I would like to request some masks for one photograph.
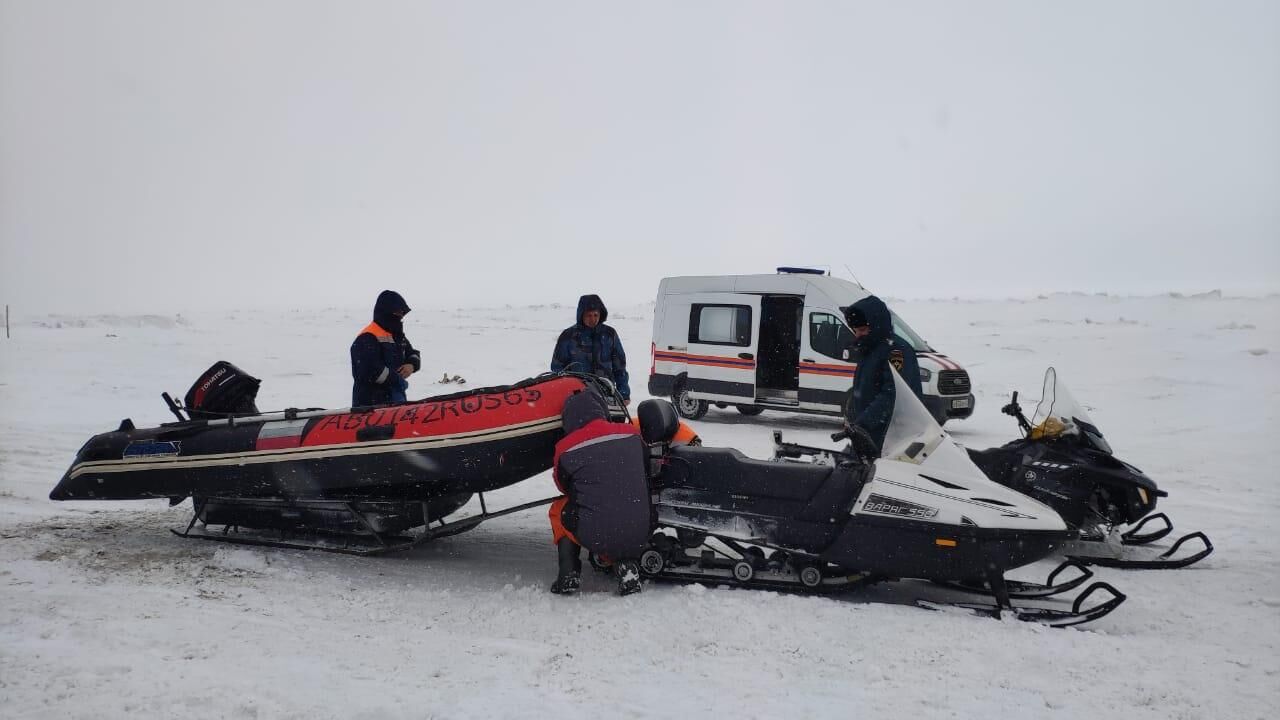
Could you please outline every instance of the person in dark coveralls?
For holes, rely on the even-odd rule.
[[[846,408],[845,421],[852,428],[861,428],[873,441],[877,452],[881,451],[892,417],[896,400],[896,390],[892,374],[894,370],[891,360],[893,331],[891,315],[886,305],[878,297],[871,295],[843,309],[848,324],[854,333],[859,356],[852,389],[852,396]]]
[[[597,375],[611,380],[627,405],[631,401],[625,354],[616,330],[605,323],[608,317],[607,309],[597,294],[582,295],[578,302],[575,324],[562,332],[557,340],[550,366],[552,373],[565,371]]]
[[[564,495],[552,504],[549,515],[558,557],[558,576],[550,590],[557,595],[578,593],[581,581],[581,548],[585,547],[606,562],[612,562],[620,596],[641,591],[638,558],[647,546],[651,530],[650,494],[646,472],[645,446],[639,430],[629,423],[609,422],[605,399],[595,388],[587,388],[568,397],[561,413],[566,436],[556,443],[552,477]]]
[[[413,348],[403,331],[403,317],[411,310],[400,293],[385,289],[378,297],[373,311],[373,321],[360,332],[352,344],[350,350],[353,381],[352,407],[379,405],[406,401],[407,378],[422,367],[419,352]]]

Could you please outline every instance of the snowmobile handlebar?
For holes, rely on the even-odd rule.
[[[1016,417],[1021,414],[1020,407],[1018,403],[1018,391],[1015,390],[1012,395],[1011,402],[1002,408],[1002,413]]]
[[[846,425],[843,429],[831,435],[832,442],[838,442],[844,440],[849,440],[851,454],[861,458],[878,458],[880,453],[874,441],[866,430],[856,425]]]
[[[1030,423],[1022,412],[1018,400],[1018,391],[1014,390],[1012,394],[1011,401],[1002,408],[1001,412],[1015,418],[1025,434],[1029,434],[1032,428]]]
[[[859,428],[851,435],[846,429],[831,435],[833,441],[838,442],[845,439],[852,440],[850,445],[840,449],[812,447],[783,441],[781,431],[774,430],[774,459],[785,458],[797,459],[809,456],[831,456],[839,458],[841,462],[848,461],[863,463],[876,460],[879,454],[869,436]]]

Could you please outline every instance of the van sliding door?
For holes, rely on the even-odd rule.
[[[760,295],[716,293],[684,296],[690,301],[688,340],[684,357],[687,367],[686,386],[691,396],[700,399],[751,404],[755,399],[755,389],[760,316]]]

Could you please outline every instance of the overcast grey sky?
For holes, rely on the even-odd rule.
[[[655,2],[637,3],[0,0],[0,299],[30,313],[363,303],[390,286],[420,306],[567,301],[592,290],[617,303],[651,299],[663,275],[770,271],[780,263],[850,267],[871,290],[899,297],[1002,296],[1066,289],[1127,292],[1280,290],[1280,3],[1276,2]]]

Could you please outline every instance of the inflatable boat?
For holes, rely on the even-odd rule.
[[[573,375],[546,375],[505,386],[483,388],[394,405],[336,410],[296,409],[262,414],[254,403],[259,381],[228,362],[218,362],[196,380],[181,406],[164,394],[178,421],[140,430],[127,418],[116,430],[90,437],[49,497],[54,500],[116,500],[167,498],[174,504],[193,497],[195,516],[184,535],[192,534],[196,522],[227,527],[352,534],[373,538],[375,548],[396,546],[387,536],[430,523],[463,506],[473,495],[513,484],[551,468],[555,442],[563,435],[560,415],[565,398],[598,379]]]

